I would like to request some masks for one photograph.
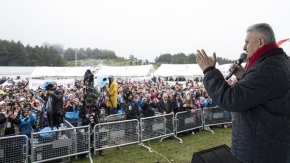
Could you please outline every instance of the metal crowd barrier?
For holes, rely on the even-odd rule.
[[[140,119],[141,133],[141,138],[140,143],[139,145],[144,147],[148,149],[151,153],[153,151],[148,147],[143,144],[143,142],[159,138],[161,138],[160,143],[164,139],[172,136],[180,140],[180,143],[182,143],[182,140],[175,135],[174,132],[174,115],[168,114],[163,115],[155,116],[143,118]]]
[[[224,111],[217,107],[204,107],[203,110],[197,110],[193,113],[187,111],[179,112],[174,116],[169,114],[152,116],[153,117],[140,118],[140,123],[137,119],[127,120],[123,120],[125,115],[121,114],[110,115],[103,120],[107,123],[96,124],[93,129],[89,126],[74,127],[71,123],[65,120],[64,123],[64,127],[57,130],[42,132],[31,133],[31,140],[25,135],[21,135],[6,137],[0,137],[0,162],[10,163],[28,163],[29,150],[29,145],[31,148],[31,162],[45,162],[55,160],[62,160],[62,162],[66,162],[70,161],[70,157],[80,155],[86,154],[89,156],[90,162],[93,162],[90,153],[91,146],[93,146],[94,152],[101,150],[128,145],[133,144],[137,144],[146,148],[152,153],[152,149],[142,143],[155,139],[161,138],[161,141],[166,138],[171,137],[178,139],[182,144],[182,139],[178,138],[177,134],[199,128],[210,131],[209,126],[216,126],[231,123],[231,113]]]
[[[82,154],[87,154],[91,162],[93,162],[90,153],[90,126],[85,126],[81,127],[67,128],[63,128],[56,130],[41,132],[31,133],[31,162],[43,162],[62,159],[62,162],[67,162],[71,156],[74,156]]]
[[[213,134],[214,132],[208,128],[211,126],[224,125],[230,124],[232,123],[231,112],[226,111],[222,110],[217,106],[212,106],[214,107],[204,107],[203,110],[203,115],[204,121],[203,119],[204,125],[204,130],[207,130],[212,132]]]
[[[28,150],[29,146],[28,141],[28,137],[25,135],[15,135],[17,136],[0,137],[0,162],[7,163],[27,163],[28,161]]]
[[[114,114],[110,115],[105,118],[105,122],[106,122],[121,121],[125,119],[125,114]]]
[[[94,154],[96,154],[96,151],[110,148],[122,146],[132,144],[138,144],[139,142],[139,124],[138,120],[134,119],[130,120],[125,120],[121,121],[111,122],[96,124],[93,131],[94,135],[94,141],[93,145],[94,149]]]
[[[202,112],[201,110],[197,110],[193,113],[192,113],[189,111],[185,111],[176,113],[175,118],[176,124],[175,122],[175,127],[176,135],[183,132],[190,131],[196,129],[201,129],[203,128],[202,119]]]

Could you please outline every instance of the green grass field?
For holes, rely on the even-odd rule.
[[[120,147],[119,150],[115,148],[105,150],[105,156],[96,155],[92,157],[94,162],[95,163],[157,163],[159,160],[159,163],[169,163],[170,160],[173,163],[190,163],[193,153],[224,144],[230,146],[231,142],[231,128],[213,128],[214,134],[210,133],[212,132],[204,131],[198,132],[194,134],[182,134],[178,136],[183,140],[183,143],[179,143],[179,140],[172,138],[164,139],[163,142],[159,142],[161,139],[152,140],[143,144],[150,146],[157,152],[163,155],[169,159],[168,161],[160,155],[154,152],[150,153],[145,147],[140,147],[136,144],[127,146]],[[89,159],[87,158],[76,160],[72,157],[72,163],[88,163]]]

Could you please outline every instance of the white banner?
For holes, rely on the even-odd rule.
[[[182,85],[184,89],[186,86],[186,81],[164,81],[168,83],[167,84],[171,86],[176,84],[177,83]]]
[[[30,79],[29,82],[29,89],[33,89],[34,90],[39,89],[37,88],[46,82],[51,81],[53,81],[51,80],[44,80]],[[70,88],[74,88],[73,87],[75,84],[75,80],[73,79],[62,79],[64,80],[52,80],[54,81],[57,83],[57,86],[63,85],[64,88],[67,88],[68,86],[68,84],[70,84]]]

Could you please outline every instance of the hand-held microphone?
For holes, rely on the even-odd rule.
[[[242,62],[247,58],[247,54],[246,53],[242,53],[240,56],[239,60],[238,58],[238,63],[236,64],[241,65]],[[227,81],[230,77],[231,79],[231,77],[235,72],[237,68],[238,67],[235,68],[230,72],[226,78]]]

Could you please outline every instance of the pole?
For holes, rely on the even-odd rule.
[[[75,50],[75,67],[77,67],[77,52]]]

